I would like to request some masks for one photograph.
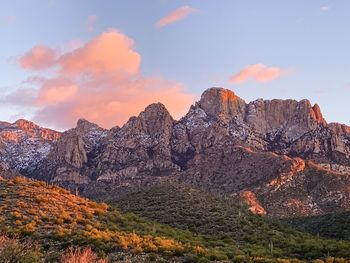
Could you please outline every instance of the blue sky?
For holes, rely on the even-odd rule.
[[[349,58],[350,36],[350,2],[346,0],[331,0],[325,1],[309,0],[277,1],[279,0],[253,1],[168,1],[164,0],[144,1],[108,1],[78,0],[74,1],[46,0],[11,1],[3,0],[0,4],[1,33],[0,64],[2,71],[0,79],[1,94],[9,94],[26,85],[22,83],[34,73],[20,67],[16,61],[33,47],[39,44],[62,50],[73,40],[83,44],[112,28],[117,30],[134,41],[134,49],[141,57],[140,70],[143,76],[154,76],[181,84],[184,91],[198,98],[204,89],[214,86],[222,86],[233,90],[247,102],[261,97],[265,99],[279,98],[308,99],[313,103],[318,103],[327,121],[350,124],[348,101],[350,101],[350,62]],[[233,83],[228,80],[247,66],[260,64],[281,69],[289,73],[263,83],[250,80],[240,83]],[[0,119],[12,121],[20,117],[35,119],[36,107],[25,105],[13,105],[3,102],[0,106]],[[194,10],[180,21],[158,28],[155,23],[179,7],[190,6]],[[92,26],[94,30],[88,30],[88,16],[96,16],[96,21]],[[54,127],[55,125],[43,120],[41,124]]]

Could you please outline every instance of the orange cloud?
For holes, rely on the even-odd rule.
[[[236,74],[230,78],[230,82],[234,84],[239,84],[244,82],[250,79],[252,79],[260,83],[271,81],[287,73],[287,70],[282,69],[277,67],[267,67],[266,65],[262,64],[256,64],[252,65],[249,65],[244,68]]]
[[[60,57],[59,62],[61,69],[64,74],[75,74],[84,72],[85,73],[95,74],[116,73],[120,71],[131,74],[135,74],[139,69],[141,57],[138,53],[133,50],[134,41],[117,31],[103,32],[100,36],[90,41],[86,45],[71,52],[67,53]]]
[[[138,115],[147,105],[156,102],[162,102],[174,117],[179,117],[187,110],[189,105],[193,102],[193,97],[185,92],[180,84],[166,81],[159,78],[149,78],[145,79],[141,78],[136,80],[125,83],[121,86],[113,88],[114,85],[121,85],[117,80],[114,84],[113,80],[108,88],[103,89],[103,92],[96,92],[91,88],[85,89],[81,89],[74,99],[63,103],[59,103],[43,109],[37,112],[35,120],[51,124],[56,124],[52,117],[59,116],[60,124],[64,127],[70,127],[75,124],[76,120],[83,117],[104,127],[110,128],[114,126],[123,124],[132,116]]]
[[[73,85],[61,86],[49,86],[43,87],[40,91],[36,100],[37,104],[40,105],[46,105],[44,106],[59,104],[57,103],[65,102],[76,95],[79,89],[79,87],[75,85],[71,84]]]
[[[62,54],[51,63],[46,63],[47,67],[54,66],[55,78],[47,78],[36,76],[29,78],[28,85],[37,87],[35,91],[31,88],[21,88],[21,92],[15,92],[4,98],[9,102],[32,107],[37,109],[33,120],[43,124],[62,129],[73,127],[79,118],[85,118],[107,128],[125,123],[130,117],[139,113],[148,105],[155,102],[162,102],[174,117],[179,117],[187,111],[190,104],[194,101],[194,97],[184,91],[181,84],[165,80],[159,77],[152,77],[144,76],[140,70],[141,56],[134,49],[133,40],[116,30],[105,32],[74,50],[69,50]],[[21,93],[31,94],[27,100],[20,100]],[[33,63],[23,67],[26,68],[35,69],[39,66]],[[39,63],[41,69],[44,63]]]
[[[156,25],[157,27],[161,27],[174,23],[183,19],[193,12],[195,11],[195,9],[189,6],[183,6],[181,7],[176,9],[170,13],[166,16],[159,20]]]
[[[56,51],[52,49],[42,45],[39,45],[34,47],[23,56],[20,58],[19,62],[22,68],[27,69],[34,70],[38,70],[50,67],[51,66],[55,63],[56,55]]]

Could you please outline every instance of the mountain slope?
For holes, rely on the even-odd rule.
[[[202,236],[197,236],[187,231],[183,231],[142,219],[132,214],[124,214],[113,208],[103,203],[96,203],[72,194],[65,190],[56,186],[48,185],[44,182],[31,181],[18,177],[10,180],[0,179],[0,186],[0,230],[1,234],[14,235],[31,238],[37,241],[45,251],[62,249],[70,245],[81,246],[89,246],[102,253],[137,252],[157,253],[161,255],[184,257],[187,253],[204,257],[224,255],[224,251],[215,248],[215,244],[211,244],[204,240]],[[229,248],[234,251],[235,247],[232,243]]]
[[[315,235],[327,238],[337,239],[342,240],[350,240],[350,212],[335,213],[317,216],[305,217],[287,218],[282,221],[286,223],[299,230],[311,233]]]
[[[180,218],[173,213],[175,221],[181,218],[187,220],[193,211],[196,216],[203,215],[208,216],[192,222],[191,231],[183,230],[143,219],[133,214],[121,212],[103,203],[96,203],[72,194],[61,188],[37,181],[29,181],[19,177],[9,180],[4,179],[0,180],[0,208],[1,212],[0,229],[0,234],[20,237],[23,242],[37,242],[42,253],[46,253],[51,258],[68,246],[91,247],[96,251],[105,255],[113,262],[124,262],[130,259],[134,262],[148,262],[156,259],[168,262],[206,262],[210,260],[224,262],[266,262],[275,263],[280,262],[307,262],[287,259],[297,257],[303,259],[323,257],[330,255],[345,257],[350,257],[350,243],[316,238],[269,222],[262,218],[248,214],[243,208],[240,214],[230,212],[241,207],[229,202],[229,206],[215,198],[194,190],[188,192],[186,187],[165,204],[173,208],[165,211],[177,211],[184,214]],[[151,191],[157,195],[156,200],[165,201],[164,197],[177,193],[169,188],[164,191]],[[208,213],[201,214],[203,210],[203,202],[212,201]],[[183,202],[189,195],[194,197],[183,206],[172,202],[175,200]],[[178,227],[183,228],[191,221],[179,221]],[[186,205],[194,205],[193,201],[198,202],[192,209]],[[241,221],[237,226],[237,214]],[[155,216],[159,216],[156,210],[153,210]],[[243,231],[239,231],[239,226],[244,227]],[[235,232],[241,235],[236,238]],[[213,226],[206,230],[205,226]],[[282,261],[276,257],[284,257]],[[228,208],[227,213],[221,213]],[[148,201],[153,198],[150,194]],[[139,198],[143,196],[137,194]]]
[[[164,185],[149,188],[145,190],[140,190],[129,194],[118,200],[110,200],[124,211],[130,211],[147,218],[176,227],[189,230],[193,232],[207,236],[212,239],[216,238],[224,242],[235,242],[241,250],[251,255],[273,255],[279,257],[287,257],[308,258],[323,257],[329,252],[330,254],[339,253],[345,256],[348,252],[346,247],[349,246],[347,242],[338,243],[334,241],[319,239],[297,231],[263,217],[254,215],[248,212],[244,206],[238,204],[233,199],[215,196],[199,190],[180,185]]]

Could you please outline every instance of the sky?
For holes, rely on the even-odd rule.
[[[0,120],[12,122],[20,118],[30,119],[41,125],[61,130],[74,127],[78,118],[85,118],[107,128],[124,124],[130,116],[136,115],[152,102],[163,102],[175,119],[184,115],[205,89],[215,86],[228,88],[248,102],[259,98],[270,99],[307,99],[320,105],[323,114],[328,122],[338,122],[350,125],[350,67],[349,51],[350,43],[350,1],[346,0],[264,0],[203,0],[199,1],[141,0],[116,1],[80,0],[1,0],[0,5],[0,31],[2,35],[0,43]]]

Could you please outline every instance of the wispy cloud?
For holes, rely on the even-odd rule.
[[[87,19],[86,26],[87,24],[87,30],[89,31],[93,31],[95,27],[97,20],[97,16],[95,15],[90,15]]]
[[[56,57],[56,52],[55,50],[50,48],[43,45],[37,45],[30,50],[20,58],[19,62],[22,68],[32,70],[38,70],[48,68],[54,65]]]
[[[0,99],[1,103],[8,103],[12,105],[18,105],[35,111],[33,120],[43,124],[63,129],[73,127],[78,118],[85,118],[107,128],[125,123],[130,116],[138,114],[149,104],[155,102],[163,102],[175,118],[182,115],[195,98],[183,90],[183,86],[179,83],[166,80],[160,77],[144,76],[140,70],[141,56],[134,48],[134,41],[125,35],[116,30],[112,30],[103,33],[73,50],[60,51],[41,45],[34,47],[19,59],[19,65],[24,69],[33,71],[33,75],[18,89]],[[40,72],[46,69],[53,71],[52,77],[48,77]]]
[[[329,11],[330,7],[331,6],[325,5],[323,5],[320,7],[320,11],[324,12]]]
[[[283,75],[287,74],[291,71],[289,70],[282,69],[278,67],[269,67],[263,64],[254,64],[252,65],[248,65],[241,70],[230,78],[230,82],[234,84],[238,84],[243,83],[250,79],[254,80],[256,82],[261,83],[271,81]]]
[[[171,12],[166,16],[160,19],[156,24],[157,27],[163,27],[177,22],[187,17],[187,16],[195,11],[195,9],[189,6],[183,6],[176,9]]]

